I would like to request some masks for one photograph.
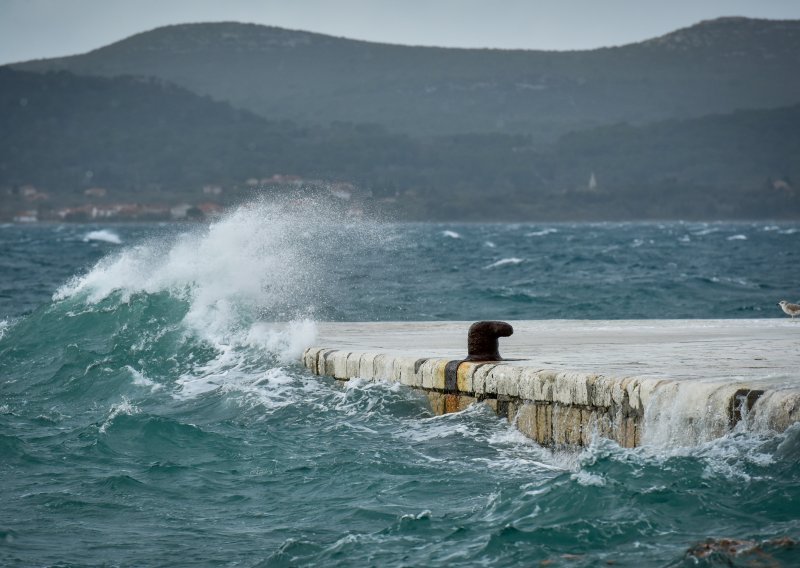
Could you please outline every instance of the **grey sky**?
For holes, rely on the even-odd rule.
[[[206,21],[238,21],[265,24],[380,42],[425,45],[563,50],[583,49],[634,42],[660,35],[705,19],[734,15],[775,19],[800,19],[800,1],[792,0],[559,0],[201,0],[0,0],[0,64],[29,59],[81,53],[113,42],[138,32],[169,24]]]

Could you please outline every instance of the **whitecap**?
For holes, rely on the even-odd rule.
[[[484,267],[484,269],[489,269],[507,265],[517,265],[524,262],[526,260],[520,258],[512,257],[510,258],[505,258],[497,261]]]
[[[602,487],[606,485],[606,481],[604,477],[600,475],[588,472],[584,470],[580,470],[580,471],[571,475],[571,478],[579,484],[583,486],[587,486]]]
[[[402,521],[430,519],[432,515],[431,511],[426,509],[418,514],[406,514],[402,515],[400,520]]]
[[[116,417],[120,415],[131,415],[139,413],[140,409],[131,403],[126,397],[122,397],[122,401],[118,404],[112,405],[109,412],[109,415],[101,426],[99,432],[104,434]]]
[[[461,235],[458,233],[454,231],[448,230],[444,230],[441,234],[445,237],[456,239],[460,239]]]
[[[719,229],[717,228],[707,228],[697,231],[693,232],[694,235],[699,236],[703,236],[711,234],[719,231]]]
[[[133,384],[137,386],[149,387],[152,392],[154,392],[161,389],[163,387],[149,378],[142,372],[135,369],[129,365],[126,365],[126,370],[132,375],[133,379]]]
[[[558,230],[553,228],[546,228],[539,231],[530,232],[525,234],[526,237],[533,237],[544,236],[558,232]]]
[[[727,237],[728,242],[729,241],[740,240],[747,240],[747,236],[743,234],[738,234]]]
[[[12,324],[10,320],[8,319],[2,319],[4,320],[0,320],[0,340],[2,340],[5,335]]]
[[[86,234],[83,238],[83,242],[90,242],[94,241],[99,242],[103,242],[113,244],[121,244],[122,242],[118,234],[112,231],[105,229],[93,231]]]

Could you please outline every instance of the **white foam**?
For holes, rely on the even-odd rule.
[[[737,387],[715,382],[697,381],[664,381],[653,390],[650,400],[645,410],[645,419],[642,440],[643,444],[661,447],[692,446],[718,438],[727,432],[729,423],[728,406],[730,397]]]
[[[316,323],[308,319],[290,322],[282,329],[274,325],[261,322],[254,324],[248,332],[245,338],[245,343],[252,347],[262,347],[277,355],[282,363],[288,363],[297,361],[305,349],[313,345],[317,335],[317,328]]]
[[[428,519],[432,517],[432,512],[426,509],[418,514],[405,514],[401,516],[400,520],[417,520]]]
[[[150,379],[142,372],[135,369],[129,365],[124,366],[133,377],[133,384],[137,386],[147,387],[153,392],[161,389],[163,386],[159,384]]]
[[[743,234],[738,234],[727,237],[728,242],[729,241],[740,240],[747,240],[747,236]]]
[[[337,262],[337,257],[352,249],[353,242],[373,235],[367,225],[342,232],[336,222],[335,211],[317,203],[282,203],[259,203],[241,207],[211,225],[194,229],[167,242],[155,240],[120,251],[101,260],[88,274],[73,279],[58,289],[53,298],[57,301],[74,298],[93,304],[118,294],[120,302],[127,302],[138,293],[167,293],[188,303],[189,308],[183,320],[185,327],[216,346],[230,342],[232,335],[247,335],[260,313],[275,319],[275,311],[289,319],[300,315],[299,310],[309,311],[324,269],[322,262]],[[282,350],[297,352],[298,342],[283,345]],[[281,312],[286,305],[292,306],[293,313]],[[257,328],[251,339],[256,341]]]
[[[134,405],[126,398],[122,396],[122,401],[118,404],[112,405],[112,406],[106,419],[99,429],[100,434],[104,434],[109,426],[111,425],[116,417],[120,415],[131,415],[139,413],[140,409]]]
[[[112,231],[105,229],[92,231],[84,235],[83,241],[86,242],[96,241],[114,244],[121,244],[122,242],[118,234]]]
[[[520,258],[513,257],[509,258],[506,258],[499,260],[484,267],[484,269],[488,269],[495,268],[508,265],[516,265],[524,262],[526,260]]]
[[[546,228],[539,231],[530,232],[525,234],[526,237],[538,237],[556,233],[559,231],[554,228]]]
[[[441,232],[444,237],[446,237],[456,239],[460,239],[461,235],[458,233],[454,231],[449,230],[445,230]]]
[[[582,470],[581,470],[571,475],[571,479],[575,480],[579,485],[586,486],[603,487],[606,485],[606,481],[603,476]]]
[[[10,327],[12,327],[12,321],[8,319],[2,319],[4,320],[0,320],[0,340],[2,340],[5,335]]]

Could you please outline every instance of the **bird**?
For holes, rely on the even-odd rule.
[[[791,316],[792,320],[796,315],[800,315],[800,305],[788,302],[784,300],[782,300],[776,305],[780,306],[784,313]]]

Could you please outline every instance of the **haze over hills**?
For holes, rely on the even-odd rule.
[[[448,49],[385,45],[255,25],[233,23],[176,25],[146,32],[83,55],[0,67],[0,219],[10,219],[23,209],[26,217],[50,218],[59,208],[92,207],[132,202],[158,204],[161,211],[176,203],[229,205],[261,193],[286,192],[299,185],[332,191],[359,209],[375,203],[401,217],[417,219],[558,220],[794,218],[800,214],[800,21],[774,21],[728,18],[705,22],[638,44],[589,51],[555,52]]]
[[[674,119],[642,126],[612,125],[566,135],[549,148],[538,148],[530,135],[483,133],[416,138],[372,125],[337,123],[327,126],[301,126],[289,121],[272,121],[153,78],[77,76],[67,72],[30,73],[0,67],[0,218],[9,219],[19,211],[37,207],[40,218],[53,217],[58,208],[119,203],[172,204],[178,202],[231,204],[261,193],[289,192],[298,184],[342,189],[359,208],[376,201],[389,210],[412,219],[579,220],[670,218],[696,219],[766,217],[800,216],[800,196],[792,185],[800,176],[800,105],[777,109],[744,111],[682,120]]]
[[[38,71],[61,69],[87,75],[137,75],[157,77],[271,119],[289,119],[305,125],[326,125],[336,121],[380,124],[394,131],[423,136],[476,132],[520,133],[530,135],[535,144],[549,144],[567,132],[616,122],[643,123],[674,118],[688,118],[749,108],[775,108],[800,102],[800,22],[726,18],[704,22],[642,43],[587,51],[558,52],[451,49],[380,44],[257,25],[233,23],[187,24],[157,28],[82,55],[15,64],[16,69]]]

